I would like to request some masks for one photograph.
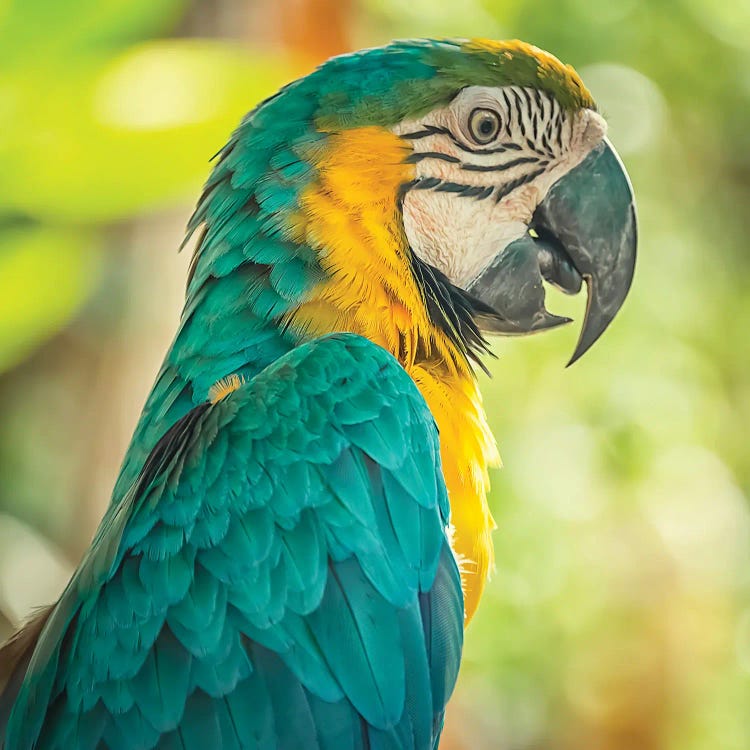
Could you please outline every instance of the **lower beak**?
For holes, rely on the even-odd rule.
[[[586,282],[588,299],[582,330],[569,365],[582,356],[607,328],[624,302],[633,279],[637,241],[636,215],[632,187],[623,165],[610,143],[605,138],[582,162],[553,185],[535,213],[527,234],[507,246],[466,290],[492,309],[478,316],[478,323],[485,331],[509,334],[525,334],[554,327],[571,321],[546,311],[543,281],[548,281],[565,292],[575,294]]]

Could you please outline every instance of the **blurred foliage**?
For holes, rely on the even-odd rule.
[[[41,341],[67,323],[76,307],[90,294],[98,279],[98,255],[92,245],[90,236],[84,231],[68,231],[41,225],[26,226],[22,225],[0,231],[0,370],[5,368],[21,359]]]
[[[18,115],[12,119],[13,127],[4,130],[0,156],[8,167],[0,181],[0,202],[10,210],[52,221],[95,222],[122,218],[184,196],[205,177],[207,158],[227,136],[249,104],[276,89],[290,74],[288,66],[277,71],[250,55],[209,40],[148,41],[108,55],[93,55],[75,67],[61,69],[51,61],[8,76],[5,93]]]
[[[363,0],[336,19],[337,40],[346,24],[354,47],[410,36],[522,37],[574,64],[591,87],[631,173],[640,209],[642,239],[635,286],[623,311],[603,339],[580,363],[565,371],[576,330],[498,344],[492,380],[483,380],[484,398],[506,465],[492,476],[498,570],[467,639],[465,664],[446,730],[445,747],[514,750],[744,750],[750,746],[750,455],[746,438],[750,415],[750,256],[747,251],[750,189],[750,5],[699,0],[471,0],[450,4],[427,0]],[[292,2],[149,0],[5,0],[0,3],[0,366],[0,513],[0,595],[0,610],[14,620],[33,602],[54,596],[101,514],[138,407],[175,325],[180,287],[182,270],[164,264],[181,239],[179,225],[163,207],[177,204],[182,221],[215,152],[243,112],[293,74],[292,57],[309,50],[271,46],[281,36],[299,46],[306,33],[281,33],[298,18]],[[554,294],[549,307],[580,320],[583,301]],[[202,39],[207,18],[226,40]],[[316,17],[316,2],[308,0],[305,24]],[[320,42],[324,35],[311,26],[306,35]]]
[[[206,174],[208,157],[217,150],[249,105],[272,92],[292,75],[290,66],[270,53],[256,55],[224,41],[190,39],[149,39],[152,35],[168,31],[185,12],[184,0],[72,0],[63,4],[42,0],[8,0],[0,6],[0,219],[0,238],[2,282],[15,290],[2,301],[15,317],[3,317],[0,327],[0,369],[13,361],[13,355],[66,323],[92,290],[97,241],[90,228],[185,199],[195,193]],[[59,299],[45,293],[45,279],[60,273]]]

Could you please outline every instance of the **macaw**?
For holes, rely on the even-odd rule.
[[[492,517],[487,503],[488,469],[499,461],[474,374],[489,351],[486,335],[539,332],[571,321],[545,309],[544,280],[574,294],[586,283],[589,301],[573,361],[583,354],[608,326],[625,299],[635,269],[636,225],[632,189],[592,98],[575,71],[547,53],[522,42],[416,40],[336,57],[261,103],[246,116],[220,153],[187,228],[197,238],[180,326],[146,403],[106,514],[87,553],[58,602],[36,614],[0,651],[0,736],[5,750],[314,748],[318,750],[435,749],[459,667],[464,628],[475,612],[492,563]]]

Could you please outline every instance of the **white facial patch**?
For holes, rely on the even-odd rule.
[[[401,122],[392,131],[413,143],[416,179],[406,187],[403,202],[403,218],[406,235],[412,249],[419,258],[442,271],[455,286],[466,288],[508,244],[524,234],[536,208],[556,181],[580,163],[606,134],[606,122],[592,110],[582,110],[574,114],[563,110],[554,97],[536,89],[513,87],[469,87],[462,90],[447,107],[431,111],[421,119]]]

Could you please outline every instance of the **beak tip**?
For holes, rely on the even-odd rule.
[[[573,322],[572,318],[565,316],[561,316],[545,311],[544,317],[537,323],[531,327],[530,332],[534,332],[546,330],[559,327]]]
[[[570,367],[580,359],[587,350],[588,347],[581,349],[581,347],[577,347],[575,352],[565,366],[566,369]]]

